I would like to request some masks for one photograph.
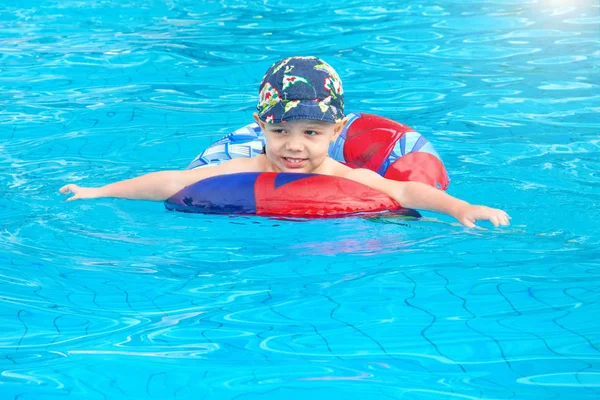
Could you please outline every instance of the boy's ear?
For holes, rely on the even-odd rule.
[[[261,120],[260,119],[257,112],[253,113],[253,115],[254,120],[258,123],[258,124],[263,132],[265,129],[265,122],[264,122]]]
[[[336,123],[335,127],[334,128],[334,134],[332,139],[331,142],[334,142],[339,136],[348,122],[348,117],[346,117],[341,121]]]

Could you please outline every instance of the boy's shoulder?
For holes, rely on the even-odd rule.
[[[337,175],[344,178],[352,180],[381,191],[385,192],[385,188],[387,185],[387,180],[377,173],[369,169],[362,168],[358,168],[354,169],[346,166],[347,170],[345,170],[343,175]]]
[[[379,174],[369,169],[363,168],[352,168],[345,166],[347,169],[344,174],[343,177],[356,180],[359,179],[372,179],[383,178]]]
[[[329,166],[329,174],[335,176],[341,177],[354,180],[363,179],[372,179],[381,176],[373,171],[368,169],[362,168],[353,168],[348,166],[333,159],[329,159],[331,162]]]
[[[253,172],[263,172],[263,169],[261,159],[261,155],[255,157],[249,158],[242,157],[234,158],[223,163],[220,166],[223,173],[230,173]]]

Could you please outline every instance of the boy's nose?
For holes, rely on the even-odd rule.
[[[286,150],[293,151],[302,151],[303,149],[303,145],[301,141],[299,140],[290,140],[286,142]]]

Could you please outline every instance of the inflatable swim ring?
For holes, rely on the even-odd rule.
[[[386,195],[359,183],[343,178],[314,174],[292,173],[266,173],[241,173],[217,176],[202,180],[183,189],[165,201],[166,209],[188,212],[274,216],[309,217],[339,216],[386,211],[391,211],[405,215],[419,217],[419,213],[413,210],[402,208],[397,202]],[[353,168],[368,168],[387,178],[402,181],[418,181],[443,190],[447,188],[449,181],[446,170],[438,154],[427,139],[407,126],[379,116],[358,113],[348,115],[348,123],[336,141],[330,145],[329,156]],[[262,152],[265,140],[258,124],[253,123],[223,137],[201,153],[189,164],[188,169],[212,166],[237,157],[254,157]]]

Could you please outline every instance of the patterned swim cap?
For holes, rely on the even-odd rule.
[[[333,123],[341,121],[344,117],[344,108],[342,83],[336,71],[328,64],[316,57],[296,57],[287,58],[274,63],[267,71],[260,86],[259,99],[257,106],[259,118],[263,121],[269,123],[277,123],[300,119],[325,121]]]

